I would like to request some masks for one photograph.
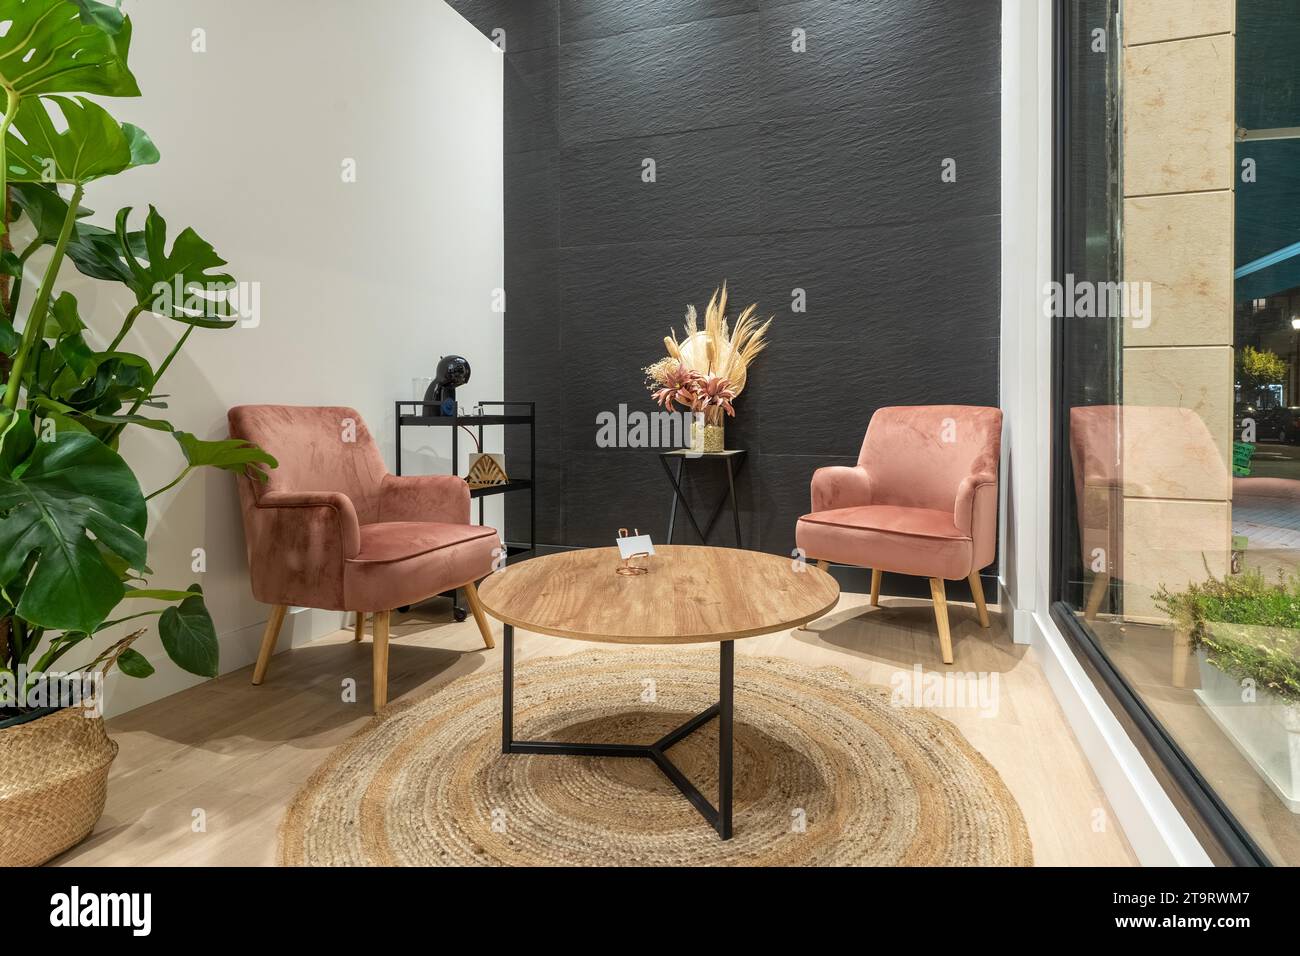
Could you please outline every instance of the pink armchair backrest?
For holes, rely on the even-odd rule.
[[[230,409],[228,418],[231,436],[255,443],[278,459],[278,467],[270,470],[266,483],[241,477],[241,490],[258,500],[265,494],[276,492],[329,492],[345,494],[352,502],[359,524],[369,524],[379,520],[380,488],[387,469],[380,451],[360,414],[353,408],[338,406],[241,405]]]
[[[1070,409],[1070,447],[1082,558],[1085,567],[1093,567],[1099,555],[1105,559],[1104,571],[1115,577],[1123,577],[1120,521],[1123,493],[1121,476],[1120,421],[1121,406],[1111,405],[1075,406]]]
[[[1122,511],[1124,497],[1200,499],[1217,500],[1231,496],[1230,470],[1223,450],[1200,415],[1192,409],[1169,406],[1144,406],[1095,405],[1073,407],[1070,411],[1070,448],[1083,560],[1087,567],[1093,566],[1099,549],[1106,557],[1108,574],[1123,578]]]
[[[881,407],[872,415],[858,460],[870,477],[871,503],[953,511],[964,481],[973,476],[985,476],[995,484],[999,467],[1002,414],[999,408],[957,405]]]

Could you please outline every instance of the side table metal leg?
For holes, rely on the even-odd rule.
[[[513,741],[513,641],[514,635],[513,626],[507,623],[503,627],[503,679],[502,702],[502,754],[510,754]]]
[[[682,475],[682,469],[684,465],[684,459],[678,461],[676,482],[670,510],[667,535],[665,543],[671,544],[673,538],[678,501],[678,497],[677,486],[679,486]]]
[[[729,458],[725,461],[728,483],[728,493],[733,514],[736,542],[736,546],[738,549],[742,548],[741,529],[735,490],[734,477],[731,459]]]
[[[696,533],[700,538],[702,543],[707,543],[707,534],[702,531],[686,498],[680,484],[681,471],[684,464],[684,458],[679,458],[678,469],[678,475],[674,476],[666,457],[660,456],[661,463],[670,482],[673,486],[675,494],[673,512],[675,517],[676,503],[680,501],[682,508]]]
[[[719,747],[718,834],[724,840],[732,838],[733,796],[733,701],[734,641],[727,640],[720,643]]]

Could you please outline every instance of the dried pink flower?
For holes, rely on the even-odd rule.
[[[662,407],[667,409],[674,403],[693,410],[700,410],[695,407],[697,400],[698,384],[703,377],[697,371],[687,368],[678,362],[661,370],[662,387],[652,392],[652,398]]]
[[[730,416],[734,417],[733,401],[737,396],[729,380],[711,372],[709,375],[700,378],[696,384],[696,412],[711,409],[720,409]]]

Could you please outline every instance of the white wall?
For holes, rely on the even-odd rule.
[[[493,290],[503,285],[502,60],[493,45],[440,0],[390,0],[370,6],[344,0],[128,0],[124,7],[135,25],[130,61],[144,94],[140,99],[102,101],[116,117],[146,129],[162,152],[162,162],[89,187],[85,202],[107,226],[120,206],[138,207],[137,229],[151,201],[167,218],[172,236],[191,225],[226,258],[236,279],[260,282],[260,326],[195,333],[159,389],[171,395],[165,417],[204,438],[226,437],[226,408],[241,403],[351,404],[360,410],[393,465],[393,401],[412,398],[412,379],[432,375],[440,354],[463,353],[473,365],[472,382],[457,396],[466,402],[502,396],[502,316],[491,311]],[[244,543],[233,477],[207,470],[151,504],[150,560],[158,587],[202,583],[220,636],[223,672],[252,662],[267,609],[252,599],[246,576]],[[181,689],[197,680],[173,667],[153,634],[136,645],[159,670],[145,682],[121,677],[110,681],[108,709],[116,713]],[[182,460],[170,437],[133,428],[123,448],[147,493],[176,477]],[[68,263],[61,278],[78,297],[100,348],[106,346],[130,301],[113,286],[84,281]],[[443,431],[408,438],[407,473],[448,471],[449,436]],[[159,361],[183,327],[144,315],[125,346]],[[300,612],[287,621],[281,648],[337,628],[341,615]],[[206,550],[206,573],[190,570],[195,547]],[[356,159],[357,182],[343,183],[342,162]],[[195,29],[205,30],[207,53],[191,50]]]

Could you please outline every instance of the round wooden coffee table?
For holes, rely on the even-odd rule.
[[[837,602],[840,588],[829,574],[811,564],[765,553],[711,547],[661,546],[655,556],[642,560],[649,572],[628,576],[615,572],[621,562],[616,548],[571,551],[532,559],[494,573],[478,587],[476,614],[485,611],[504,623],[502,754],[551,754],[651,759],[725,840],[732,836],[733,698],[734,640],[797,627],[827,614]],[[720,643],[720,691],[717,703],[652,744],[596,744],[517,740],[513,736],[513,628],[584,641],[627,644]],[[719,721],[719,806],[715,808],[668,758],[665,751],[716,717]]]

